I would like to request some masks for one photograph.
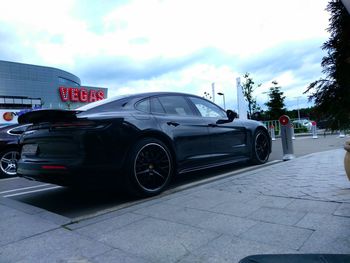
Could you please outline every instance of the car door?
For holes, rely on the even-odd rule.
[[[183,96],[175,95],[164,95],[151,98],[151,111],[163,131],[173,140],[175,149],[179,172],[183,172],[197,168],[206,164],[210,154],[210,149],[211,143],[208,126],[204,121],[202,117],[198,115],[191,105]]]
[[[201,98],[189,96],[189,98],[201,115],[209,128],[209,132],[211,140],[211,147],[212,161],[226,161],[234,159],[246,158],[249,154],[247,135],[247,130],[239,119],[235,119],[231,122],[223,123],[219,123],[218,120],[227,120],[226,112],[216,105],[215,104]]]

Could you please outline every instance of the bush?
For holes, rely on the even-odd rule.
[[[306,127],[299,123],[295,123],[293,124],[294,126],[294,133],[307,133],[308,131],[307,127]]]
[[[308,133],[309,132],[307,128],[305,127],[301,127],[299,128],[294,128],[294,133]]]

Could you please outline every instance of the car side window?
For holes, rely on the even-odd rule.
[[[202,117],[211,117],[222,118],[226,118],[226,113],[220,108],[214,104],[202,99],[194,97],[189,97],[189,98],[193,103],[200,113]]]
[[[141,101],[136,103],[135,108],[140,111],[149,113],[150,111],[150,101],[149,99],[145,99]]]
[[[156,98],[151,98],[151,112],[153,113],[160,114],[164,114],[166,113],[163,107],[159,101],[158,98],[154,97]]]
[[[160,102],[167,114],[185,116],[191,116],[195,115],[190,106],[184,97],[180,96],[160,96],[159,99]]]

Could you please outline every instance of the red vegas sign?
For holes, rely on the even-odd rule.
[[[104,92],[101,90],[97,90],[91,89],[89,90],[83,87],[79,88],[73,87],[66,87],[60,86],[59,89],[60,96],[62,101],[65,102],[69,101],[72,102],[92,102],[104,99]]]

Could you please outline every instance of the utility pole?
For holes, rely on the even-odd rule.
[[[215,84],[213,81],[212,86],[212,93],[213,101],[215,104]]]
[[[221,92],[216,93],[221,96],[223,96],[223,106],[224,110],[226,110],[225,99],[225,94]]]
[[[297,99],[297,109],[298,119],[300,123],[300,113],[299,100],[301,96],[294,97]]]

